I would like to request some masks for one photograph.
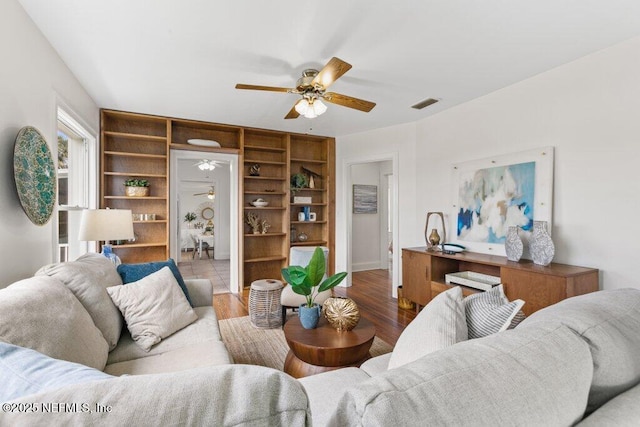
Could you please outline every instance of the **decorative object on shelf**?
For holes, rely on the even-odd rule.
[[[317,178],[321,178],[322,176],[316,172],[309,169],[303,166],[302,166],[301,170],[309,175],[309,185],[308,183],[309,188],[314,189],[315,187],[315,179]]]
[[[269,205],[269,202],[268,202],[261,198],[258,198],[249,203],[255,207],[265,207]]]
[[[533,221],[533,230],[530,242],[530,250],[533,262],[539,265],[545,266],[550,264],[555,254],[555,246],[547,230],[547,221]]]
[[[411,310],[415,308],[415,304],[410,300],[407,298],[403,296],[403,288],[402,286],[398,286],[397,290],[398,294],[398,307],[402,309],[404,309]]]
[[[44,138],[36,128],[27,125],[19,131],[15,141],[13,165],[16,187],[20,203],[28,218],[36,225],[45,225],[51,218],[57,198],[57,181],[56,170],[50,150]]]
[[[506,255],[508,260],[516,262],[520,260],[523,254],[524,245],[520,237],[518,232],[519,228],[518,226],[509,226],[506,236],[505,243],[505,249]]]
[[[269,228],[271,228],[271,224],[269,223],[265,220],[261,220],[260,225],[261,233],[263,234],[267,234]]]
[[[188,223],[188,227],[191,228],[192,224],[192,222],[196,220],[197,219],[197,215],[193,212],[188,212],[185,214],[184,221]]]
[[[282,275],[286,282],[290,284],[293,291],[298,294],[305,296],[306,302],[300,305],[300,319],[302,324],[305,329],[312,329],[316,327],[319,319],[320,311],[320,307],[315,301],[316,296],[320,293],[331,289],[339,284],[346,277],[347,273],[343,272],[335,274],[323,280],[326,270],[325,258],[323,248],[317,247],[306,267],[295,265],[290,266],[281,270]],[[314,315],[310,312],[314,307],[318,315],[314,322],[306,323],[303,319],[303,309],[307,308],[305,316],[309,316],[312,322]]]
[[[124,182],[125,190],[125,195],[129,197],[144,197],[149,196],[149,187],[150,185],[147,179],[141,179],[129,178]]]
[[[296,242],[297,240],[297,229],[293,226],[291,226],[290,229],[290,242]]]
[[[430,243],[432,247],[437,247],[440,243],[440,237],[438,233],[436,228],[433,228],[429,236],[428,241]]]
[[[302,173],[298,173],[291,176],[290,180],[291,192],[294,194],[304,188],[308,187],[308,180],[306,175]]]
[[[377,185],[365,185],[353,184],[353,214],[377,214]]]
[[[324,301],[322,309],[322,313],[325,317],[330,325],[335,328],[338,332],[349,331],[353,329],[358,323],[360,319],[360,315],[358,307],[352,299],[341,297],[331,297]]]
[[[202,222],[197,222],[194,224],[194,228],[196,229],[200,229],[204,228],[204,223]]]
[[[440,245],[440,249],[443,253],[448,254],[453,254],[462,252],[466,250],[466,247],[462,245],[451,243],[442,243],[444,244]]]
[[[120,264],[120,259],[113,253],[110,241],[126,240],[135,238],[133,227],[133,218],[131,210],[117,209],[88,209],[82,211],[80,222],[78,240],[83,241],[104,241],[102,248],[102,254],[108,258],[116,265]]]
[[[187,142],[189,144],[198,146],[209,147],[217,148],[221,147],[220,143],[216,141],[211,140],[199,139],[188,139]]]
[[[311,221],[313,222],[317,220],[317,216],[316,212],[310,212],[309,215],[309,221]]]
[[[428,212],[427,215],[425,225],[424,234],[427,246],[427,250],[432,251],[439,250],[439,246],[441,242],[446,242],[446,231],[445,220],[443,212]],[[442,230],[441,234],[438,233],[437,228],[430,225],[430,220],[432,216],[437,220],[439,217]],[[428,231],[431,227],[431,232]]]
[[[249,169],[249,175],[252,176],[260,176],[260,164],[256,164],[258,163],[251,165]]]
[[[293,199],[293,203],[296,204],[311,204],[312,202],[312,197],[308,196],[294,196]]]
[[[253,234],[260,234],[260,220],[258,216],[251,212],[249,212],[245,214],[245,222],[252,230]]]
[[[302,208],[302,212],[304,213],[304,221],[310,221],[310,206],[305,206]]]
[[[305,216],[304,211],[303,213],[302,211],[298,213],[297,217],[298,221],[303,222],[305,221]]]
[[[301,242],[306,242],[308,239],[308,235],[306,233],[302,232],[301,231],[298,235],[298,241]]]

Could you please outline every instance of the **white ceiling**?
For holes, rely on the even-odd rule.
[[[303,1],[281,0],[18,0],[100,107],[254,127],[337,136],[403,123],[412,122],[506,86],[640,34],[640,2],[633,0],[400,0]],[[352,64],[353,68],[331,87],[332,91],[378,103],[369,114],[328,103],[328,112],[316,119],[283,120],[297,98],[294,94],[235,90],[236,83],[292,87],[304,68],[320,68],[334,55]],[[428,97],[442,99],[438,104],[419,111],[409,107]]]

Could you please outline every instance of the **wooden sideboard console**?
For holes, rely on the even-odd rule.
[[[402,248],[403,296],[416,303],[416,307],[424,306],[437,294],[453,286],[445,283],[445,274],[462,271],[471,271],[500,277],[507,297],[511,300],[520,299],[526,301],[523,310],[526,315],[570,297],[599,290],[599,274],[598,269],[552,263],[547,266],[537,265],[527,259],[516,262],[508,261],[506,257],[469,252],[454,254],[427,251],[426,247]],[[464,295],[480,291],[469,288],[464,288]]]

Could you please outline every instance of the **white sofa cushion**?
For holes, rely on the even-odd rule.
[[[333,411],[347,388],[355,386],[371,378],[365,372],[360,369],[352,367],[335,370],[297,379],[305,388],[309,400],[314,426],[327,426]]]
[[[94,253],[89,253],[80,257],[75,261],[47,265],[37,271],[35,275],[46,275],[57,279],[70,289],[90,315],[94,323],[102,333],[111,350],[117,345],[123,325],[123,318],[106,291],[107,287],[122,285],[122,281],[113,263],[103,255]]]
[[[583,338],[589,345],[593,359],[594,372],[587,413],[591,412],[610,399],[640,382],[640,289],[619,289],[601,291],[570,298],[538,311],[522,322],[518,329],[528,327],[536,327],[541,323],[564,324]]]
[[[56,402],[86,402],[93,409],[97,403],[112,408],[109,413],[94,411],[88,413],[68,412],[46,413],[0,413],[0,425],[59,426],[80,426],[89,425],[97,427],[128,426],[311,426],[311,418],[307,398],[303,385],[283,372],[263,367],[244,365],[225,365],[165,374],[127,376],[93,382],[89,385],[74,385],[48,392],[29,396],[13,401],[13,403]]]
[[[128,330],[124,330],[118,346],[109,353],[108,364],[112,364],[151,356],[183,348],[195,343],[202,343],[212,341],[222,341],[217,318],[214,308],[210,306],[208,307],[196,307],[193,309],[198,318],[195,322],[171,335],[152,347],[150,351],[146,352],[134,342]]]
[[[618,395],[607,402],[577,425],[581,427],[601,427],[605,426],[628,427],[637,427],[640,422],[640,384]]]
[[[106,366],[105,372],[114,376],[151,374],[160,373],[173,372],[202,367],[228,364],[232,364],[233,361],[222,341],[212,341],[200,342],[194,341],[192,344],[170,351],[141,358],[111,364]]]
[[[465,312],[461,287],[457,286],[439,294],[427,304],[411,323],[404,329],[397,342],[390,357],[388,368],[393,369],[413,361],[427,354],[447,347],[467,339],[467,324],[465,318]]]
[[[6,343],[0,341],[0,376],[2,383],[0,390],[0,402],[4,402],[32,394],[53,390],[68,385],[112,378],[111,376],[99,370],[76,363],[55,359],[33,350]]]
[[[586,343],[562,324],[551,328],[516,329],[474,340],[469,340],[427,355],[409,364],[373,377],[346,391],[329,421],[329,425],[395,425],[399,426],[456,425],[573,425],[582,418],[587,401],[593,371],[590,352]]]
[[[32,349],[54,358],[78,363],[101,370],[105,368],[108,352],[108,345],[101,332],[94,324],[89,314],[70,290],[59,281],[51,277],[42,275],[22,280],[0,290],[0,341]]]
[[[116,305],[123,314],[128,328],[134,341],[144,350],[148,352],[153,345],[197,320],[197,316],[168,266],[139,280],[126,285],[107,288],[107,291]]]

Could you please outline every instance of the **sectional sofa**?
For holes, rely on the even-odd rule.
[[[427,306],[399,341],[393,353],[372,359],[359,368],[346,368],[297,380],[279,371],[263,367],[233,364],[220,337],[209,282],[186,280],[182,288],[167,266],[122,286],[123,275],[97,255],[88,255],[71,264],[46,266],[34,276],[0,290],[0,372],[2,376],[0,425],[149,425],[353,426],[466,425],[637,425],[640,417],[640,289],[609,290],[572,298],[538,312],[511,329],[477,339],[464,339],[464,306],[454,292],[439,299],[441,312]],[[163,315],[161,299],[170,301],[177,315]],[[189,323],[170,333],[157,324],[180,324]],[[434,330],[435,317],[448,313],[442,328]],[[150,295],[145,289],[156,288],[161,279],[163,295]],[[147,324],[139,319],[146,310],[153,321]],[[452,337],[456,344],[440,339],[441,335]]]

